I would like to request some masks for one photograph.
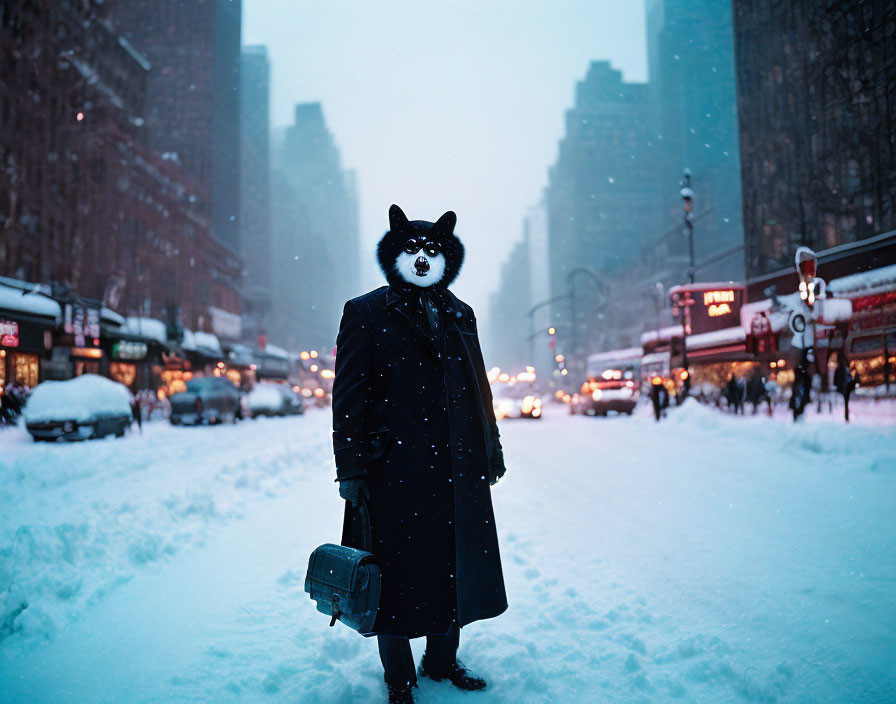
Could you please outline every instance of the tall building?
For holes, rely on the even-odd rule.
[[[560,143],[557,161],[552,168],[546,193],[552,256],[552,291],[566,286],[564,278],[570,267],[585,266],[605,272],[619,269],[634,259],[640,246],[654,226],[653,213],[656,207],[653,166],[655,150],[650,138],[647,84],[623,83],[621,72],[612,68],[608,61],[592,62],[585,80],[577,83],[574,107],[567,112],[565,133]]]
[[[567,355],[586,350],[595,312],[595,281],[605,282],[623,274],[637,261],[639,252],[657,231],[659,197],[656,178],[657,144],[652,135],[648,85],[623,82],[621,73],[605,61],[592,62],[585,80],[577,83],[574,107],[566,113],[566,132],[560,143],[558,158],[550,173],[546,196],[550,267],[550,290],[553,298],[575,290],[578,305],[571,306],[568,300],[559,301],[552,309],[553,319],[566,330]],[[574,309],[576,321],[569,320]]]
[[[240,70],[240,127],[241,131],[240,154],[241,167],[240,182],[240,243],[246,274],[243,286],[243,333],[246,339],[254,340],[271,330],[273,256],[271,242],[270,213],[270,66],[266,47],[261,46],[243,47]]]
[[[492,295],[490,301],[489,322],[488,359],[493,360],[511,373],[523,371],[526,366],[535,363],[529,356],[530,348],[526,323],[528,311],[531,305],[529,242],[529,237],[524,224],[524,236],[513,248],[507,261],[502,264],[499,288]]]
[[[695,272],[699,280],[743,278],[743,236],[731,0],[646,0],[649,81],[655,138],[659,147],[656,176],[661,216],[660,233],[681,243],[682,203],[679,192],[684,169],[692,171],[695,261],[697,265],[724,252],[725,256]],[[686,270],[678,273],[682,281],[687,274]]]
[[[183,325],[204,330],[216,313],[236,315],[240,312],[239,284],[242,265],[238,257],[211,237],[211,224],[200,206],[206,194],[173,159],[149,149],[143,141],[146,87],[155,69],[107,19],[106,3],[98,1],[73,3],[19,1],[3,4],[0,43],[6,70],[0,88],[0,149],[3,155],[0,185],[0,275],[45,284],[53,282],[79,296],[128,314],[164,318],[171,303],[180,307]]]
[[[147,146],[181,164],[188,176],[200,186],[206,199],[199,204],[211,223],[213,236],[235,253],[239,253],[239,177],[240,173],[239,82],[241,19],[241,0],[119,0],[110,6],[110,14],[120,31],[154,66],[148,81],[144,132]]]
[[[279,340],[283,340],[290,348],[330,349],[334,345],[343,304],[346,300],[361,293],[357,186],[354,173],[343,169],[339,150],[327,125],[319,102],[296,105],[294,123],[284,130],[273,151],[274,172],[272,186],[272,243],[274,257],[273,284],[273,326]]]
[[[821,4],[807,0],[780,3],[769,0],[733,0],[743,192],[743,215],[746,234],[747,273],[751,278],[792,266],[795,247],[804,245],[821,250],[875,236],[896,229],[896,120],[893,107],[896,100],[896,52],[892,51],[896,34],[896,9],[890,0],[851,0]]]

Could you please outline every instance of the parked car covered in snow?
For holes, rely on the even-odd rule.
[[[186,382],[186,390],[170,395],[171,408],[169,420],[171,424],[196,425],[203,424],[232,423],[243,416],[239,391],[231,382],[224,378],[212,376],[211,377],[195,378]]]
[[[35,441],[78,440],[104,437],[111,434],[121,438],[133,420],[133,398],[127,386],[96,374],[85,374],[66,381],[45,381],[34,389],[23,412],[27,429]]]
[[[246,395],[246,403],[252,417],[263,416],[301,415],[304,411],[303,399],[290,385],[280,383],[260,382]]]

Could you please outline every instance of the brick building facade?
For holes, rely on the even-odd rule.
[[[183,325],[197,329],[207,328],[211,306],[239,314],[240,259],[211,237],[211,224],[201,205],[206,195],[177,164],[148,148],[143,139],[146,84],[154,68],[112,27],[102,2],[13,0],[3,5],[0,27],[0,49],[6,69],[0,91],[0,231],[0,275],[36,282],[59,282],[83,297],[103,301],[122,312],[163,318],[169,302],[181,307]]]
[[[202,188],[203,198],[197,204],[209,220],[213,236],[235,253],[239,253],[239,152],[241,1],[235,0],[117,0],[108,11],[117,29],[151,62],[153,69],[148,76],[145,121],[145,138],[148,146],[157,152],[170,155],[182,165],[186,174]]]

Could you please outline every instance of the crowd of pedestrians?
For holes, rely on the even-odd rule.
[[[732,373],[720,390],[719,401],[724,398],[728,411],[736,415],[745,415],[747,403],[751,405],[753,415],[757,414],[761,406],[765,403],[768,415],[772,416],[774,403],[782,394],[782,389],[774,379],[763,377],[758,367],[754,368],[749,377],[744,379]],[[834,403],[825,392],[821,377],[818,373],[812,374],[808,363],[804,361],[795,367],[788,404],[796,420],[813,398],[817,400],[819,413],[826,397],[832,409]],[[860,382],[858,373],[855,368],[847,365],[843,359],[839,359],[833,375],[833,388],[835,393],[843,397],[845,421],[850,422],[849,405],[850,398]]]

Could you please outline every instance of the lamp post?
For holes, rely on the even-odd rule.
[[[690,186],[691,174],[690,169],[685,169],[680,194],[684,203],[684,220],[688,230],[689,252],[689,262],[688,275],[690,283],[694,283],[695,279],[695,261],[693,231],[692,211],[693,191]]]

